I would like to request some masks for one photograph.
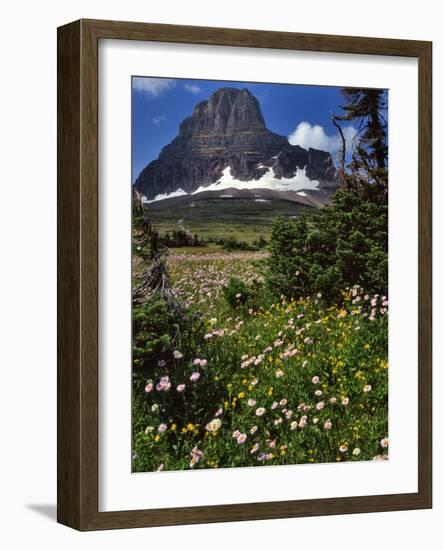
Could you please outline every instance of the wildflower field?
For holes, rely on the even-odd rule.
[[[170,311],[165,301],[153,295],[134,308],[133,399],[133,471],[177,470],[386,459],[388,455],[388,301],[386,296],[369,294],[359,287],[343,289],[337,304],[327,303],[319,292],[311,297],[289,298],[275,294],[267,282],[269,259],[266,252],[244,252],[226,253],[212,248],[208,253],[172,253],[166,261],[174,296],[180,304],[180,310]]]

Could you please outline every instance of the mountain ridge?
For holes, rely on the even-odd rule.
[[[223,180],[228,168],[232,182],[239,187],[246,181],[250,186],[264,178],[274,187],[285,181],[296,183],[302,169],[304,177],[317,183],[315,187],[327,193],[332,192],[337,186],[335,169],[330,153],[314,149],[307,150],[297,145],[291,145],[285,137],[275,133],[267,128],[257,98],[246,88],[220,88],[206,100],[199,102],[195,107],[192,115],[184,119],[180,125],[178,136],[163,148],[158,158],[149,163],[140,173],[135,183],[135,189],[151,201],[159,196],[164,197],[178,190],[190,194]],[[293,186],[292,190],[299,189]]]

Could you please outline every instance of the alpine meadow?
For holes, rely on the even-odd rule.
[[[132,77],[132,339],[132,472],[136,472],[382,460],[388,460],[388,90],[289,85]]]

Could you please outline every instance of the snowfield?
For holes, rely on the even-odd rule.
[[[207,186],[201,186],[195,191],[190,194],[193,195],[207,191],[218,191],[226,189],[269,189],[277,191],[292,191],[299,192],[300,195],[307,196],[301,190],[318,190],[319,184],[319,180],[312,180],[306,176],[306,167],[297,169],[295,175],[291,178],[277,178],[272,167],[259,179],[255,179],[246,181],[242,181],[232,176],[230,167],[228,166],[223,170],[222,177],[217,181]],[[189,194],[179,187],[179,189],[169,194],[159,194],[154,199],[148,200],[144,196],[141,201],[146,204],[174,197],[182,196]]]

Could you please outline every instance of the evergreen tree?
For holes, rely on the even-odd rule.
[[[269,249],[270,250],[268,283],[275,292],[291,296],[307,296],[320,293],[328,303],[339,302],[344,289],[357,285],[363,288],[369,293],[386,295],[388,290],[388,171],[387,125],[385,115],[387,98],[385,90],[355,89],[342,89],[346,102],[342,107],[345,114],[333,116],[332,121],[337,128],[342,140],[342,150],[339,174],[343,185],[334,195],[330,204],[325,206],[315,215],[301,217],[295,221],[281,218],[274,222]],[[357,122],[357,143],[350,162],[347,166],[344,134],[341,124],[344,120]]]
[[[345,115],[333,115],[333,122],[337,127],[342,138],[343,147],[342,172],[342,179],[347,187],[356,189],[364,196],[375,202],[383,203],[387,201],[388,191],[388,153],[387,124],[385,115],[387,107],[387,96],[385,90],[375,89],[343,88],[342,93],[347,103],[341,106]],[[346,170],[344,167],[344,151],[345,143],[339,121],[357,121],[357,143],[350,163]]]

